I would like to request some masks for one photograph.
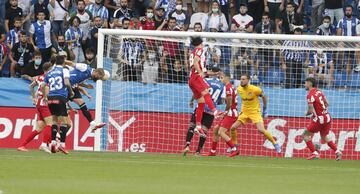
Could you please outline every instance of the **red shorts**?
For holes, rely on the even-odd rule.
[[[38,117],[38,121],[44,121],[45,118],[48,117],[52,116],[48,107],[49,106],[36,106],[37,113]]]
[[[322,124],[318,123],[320,122],[311,121],[311,123],[307,126],[307,130],[310,132],[315,133],[320,132],[320,135],[323,136],[327,136],[329,133],[331,125],[331,122]]]
[[[220,125],[220,127],[230,130],[228,129],[231,129],[233,122],[234,124],[237,120],[237,117],[225,116]]]
[[[202,92],[210,87],[206,82],[200,75],[196,74],[197,75],[192,75],[189,80],[188,84],[191,89],[195,99],[199,99],[202,96],[201,93]]]

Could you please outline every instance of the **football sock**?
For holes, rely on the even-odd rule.
[[[234,145],[232,141],[230,140],[228,141],[226,141],[226,143],[230,148],[234,148]]]
[[[206,140],[206,136],[200,136],[198,147],[196,151],[196,152],[200,153]]]
[[[208,93],[204,96],[205,102],[212,111],[216,110],[216,109],[209,93]]]
[[[60,141],[61,143],[65,143],[67,133],[68,129],[67,125],[61,125],[60,128]]]
[[[211,151],[216,151],[218,142],[212,142],[211,149]]]
[[[52,141],[56,141],[56,135],[58,131],[58,126],[56,125],[52,125],[51,130],[52,128],[51,133]]]
[[[270,141],[271,141],[274,146],[276,143],[275,139],[273,137],[268,130],[264,130],[266,131],[263,133],[266,138]]]
[[[332,150],[337,151],[337,147],[333,141],[329,141],[327,144]]]
[[[194,128],[196,127],[191,127],[193,126],[189,127],[186,137],[186,146],[189,146],[193,137],[194,133]]]
[[[35,136],[39,134],[39,132],[35,130],[33,131],[29,134],[25,140],[21,145],[21,146],[25,146],[31,141],[35,138]]]
[[[42,142],[45,143],[50,143],[52,138],[51,137],[51,126],[47,125],[49,126],[45,126],[43,130],[43,137]]]
[[[85,116],[89,123],[93,120],[91,115],[85,103],[84,103],[79,106],[84,116]]]
[[[305,142],[307,146],[311,152],[311,153],[315,152],[315,147],[312,141],[311,140],[307,142]]]
[[[237,130],[235,129],[236,130],[231,130],[231,139],[234,144],[238,144],[237,139]]]
[[[199,103],[197,108],[196,111],[196,125],[201,125],[202,117],[204,111],[205,105],[204,103]]]

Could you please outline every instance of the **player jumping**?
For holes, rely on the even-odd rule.
[[[17,150],[22,151],[29,151],[26,149],[26,145],[30,142],[39,134],[44,130],[42,142],[40,148],[40,150],[42,150],[48,153],[51,153],[47,145],[49,143],[49,139],[51,139],[51,133],[52,117],[50,112],[48,106],[46,106],[43,100],[43,94],[41,86],[45,77],[46,73],[52,68],[52,64],[50,63],[45,63],[44,62],[43,67],[44,74],[40,75],[29,85],[32,98],[33,104],[36,105],[37,117],[36,129],[30,133],[22,144],[17,149]],[[36,95],[34,90],[35,86],[39,86],[37,90]]]
[[[330,130],[331,124],[331,117],[327,110],[329,105],[324,94],[316,88],[318,82],[314,78],[308,77],[305,82],[305,90],[309,91],[307,96],[308,108],[307,113],[306,111],[305,116],[311,116],[311,121],[307,128],[304,132],[302,136],[307,146],[311,152],[311,156],[306,159],[311,160],[320,158],[319,153],[316,151],[312,141],[312,135],[315,133],[320,132],[321,139],[335,152],[337,162],[341,159],[342,153],[337,147],[334,142],[329,139],[328,136]]]
[[[201,37],[192,37],[191,44],[196,48],[192,52],[190,56],[190,69],[191,67],[190,78],[188,84],[192,91],[193,95],[196,100],[198,104],[196,111],[196,126],[194,130],[197,133],[201,135],[206,135],[202,128],[201,123],[203,114],[205,107],[205,102],[213,113],[215,117],[219,116],[221,113],[215,107],[208,90],[211,87],[205,82],[204,78],[206,74],[211,74],[206,72],[205,63],[206,59],[204,53],[203,45],[202,43],[203,41]]]
[[[225,107],[224,117],[220,125],[221,126],[217,125],[214,130],[214,134],[213,141],[212,143],[210,152],[204,156],[214,156],[216,155],[216,151],[217,145],[219,141],[219,137],[220,137],[225,140],[226,144],[231,148],[231,152],[229,156],[229,157],[233,157],[239,154],[239,152],[235,146],[232,140],[226,133],[236,121],[238,116],[237,105],[237,92],[236,90],[230,82],[230,75],[227,73],[222,73],[221,72],[220,77],[221,82],[225,85],[226,91],[226,109]]]
[[[105,125],[105,123],[101,123],[97,124],[93,119],[81,95],[79,85],[80,84],[84,81],[88,79],[92,79],[93,81],[102,80],[107,80],[110,76],[109,72],[101,68],[94,69],[87,65],[88,64],[80,63],[69,63],[67,60],[67,63],[74,67],[70,70],[70,82],[72,86],[72,90],[74,91],[74,95],[70,100],[76,103],[80,108],[83,114],[89,122],[90,124],[89,129],[94,130],[101,128]]]
[[[64,56],[56,56],[56,60],[54,68],[46,74],[43,85],[44,89],[44,98],[43,100],[45,104],[48,104],[52,117],[53,115],[52,124],[52,133],[51,152],[55,154],[58,148],[61,151],[65,154],[68,154],[68,152],[65,148],[65,144],[68,127],[68,119],[67,121],[68,114],[66,104],[68,100],[68,93],[71,98],[74,94],[71,88],[71,85],[69,79],[70,75],[68,69],[64,68]],[[60,144],[57,148],[56,135],[58,130],[58,123],[60,123]]]
[[[250,75],[241,75],[241,84],[238,88],[238,93],[242,99],[242,103],[241,112],[236,122],[232,125],[231,130],[231,134],[233,143],[237,145],[237,138],[236,129],[241,125],[245,125],[250,120],[255,124],[259,132],[263,134],[274,146],[277,153],[281,153],[281,147],[277,143],[269,131],[265,129],[264,125],[263,118],[267,116],[266,108],[267,104],[267,99],[264,93],[260,88],[249,83],[250,79]],[[261,97],[263,102],[263,110],[261,115],[261,113],[259,97]]]
[[[225,93],[224,86],[219,79],[220,78],[210,76],[209,78],[205,78],[205,80],[210,86],[209,92],[213,101],[215,105],[217,104],[221,104],[223,99],[225,98]],[[195,109],[191,117],[191,119],[186,137],[186,143],[185,147],[183,151],[184,157],[190,150],[190,144],[193,137],[194,133],[196,118],[196,109]],[[204,111],[202,115],[202,122],[201,120],[202,128],[206,134],[209,129],[210,129],[214,120],[214,116],[211,110],[206,106]],[[196,155],[199,155],[204,144],[206,140],[206,136],[202,135],[200,135],[200,137],[198,147],[196,151]],[[193,108],[194,104],[194,96],[190,101],[190,107]],[[218,72],[221,70],[218,68],[212,68],[212,72]]]

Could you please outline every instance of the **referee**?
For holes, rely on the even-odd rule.
[[[303,64],[304,62],[309,60],[309,53],[302,49],[308,47],[309,45],[307,41],[300,41],[286,40],[283,44],[284,49],[281,50],[282,54],[281,53],[281,58],[282,68],[284,69],[286,73],[285,80],[285,88],[292,88],[294,83],[294,88],[299,88],[301,85],[301,80],[303,69]],[[294,30],[294,34],[297,35],[301,35],[302,33],[302,29],[300,28],[295,28]],[[307,64],[309,63],[304,63]]]

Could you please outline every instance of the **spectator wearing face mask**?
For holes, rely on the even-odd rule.
[[[64,35],[59,35],[57,39],[58,46],[56,48],[56,52],[59,53],[63,51],[67,53],[67,59],[73,61],[75,59],[75,55],[73,51],[72,46],[71,44],[66,44]]]
[[[240,14],[233,16],[232,20],[231,31],[234,32],[239,32],[243,33],[245,32],[249,33],[253,32],[253,17],[247,14],[247,8],[246,4],[241,4],[240,7]]]
[[[17,43],[15,43],[11,50],[12,54],[13,55],[9,55],[9,58],[11,62],[10,71],[10,73],[11,77],[15,77],[17,73],[18,74],[21,74],[23,68],[30,65],[34,51],[34,47],[27,41],[28,37],[26,33],[27,32],[21,31],[19,33],[19,37],[20,41]]]
[[[42,64],[43,64],[42,56],[40,52],[39,51],[35,51],[33,58],[33,61],[27,66],[26,66],[22,69],[21,76],[22,78],[30,81],[34,81],[36,78],[38,76],[43,74]]]
[[[331,23],[331,19],[330,16],[326,15],[327,16],[324,16],[322,20],[322,24],[321,25],[317,27],[316,32],[317,35],[329,36],[336,35],[336,27]]]
[[[208,14],[207,27],[207,31],[214,32],[226,32],[228,29],[228,24],[226,20],[225,16],[220,10],[220,6],[218,2],[216,1],[212,1],[211,5],[211,9],[209,13]]]
[[[154,11],[152,7],[148,7],[146,10],[146,16],[141,18],[140,19],[140,23],[139,30],[156,30],[154,18]]]
[[[187,31],[188,27],[189,27],[189,23],[190,23],[188,14],[183,10],[183,4],[182,0],[177,0],[176,2],[175,11],[169,14],[170,18],[171,17],[177,18],[176,19],[177,26],[182,30],[180,31]]]
[[[158,77],[159,61],[158,57],[156,56],[156,52],[153,50],[148,50],[147,56],[143,65],[142,80],[143,83],[145,84],[149,83],[152,84],[156,84],[157,82]]]

